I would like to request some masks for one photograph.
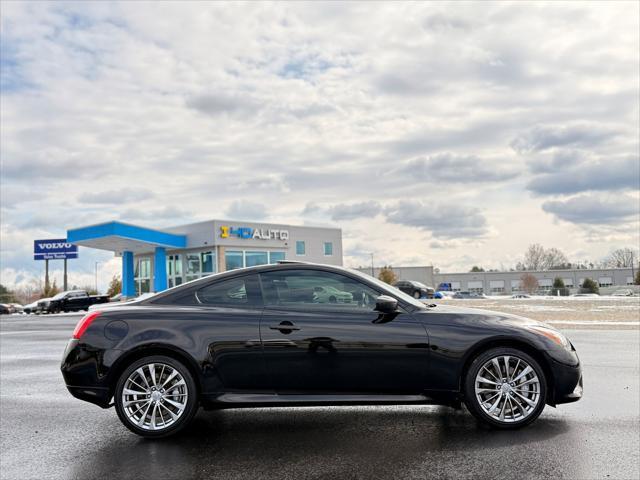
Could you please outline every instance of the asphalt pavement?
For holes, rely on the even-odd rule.
[[[193,425],[181,436],[160,440],[143,440],[122,427],[113,409],[104,410],[72,398],[65,389],[59,369],[61,355],[79,315],[58,316],[0,316],[0,479],[39,479],[146,478],[151,479],[322,478],[343,479],[456,478],[491,479],[566,478],[576,479],[607,478],[640,478],[640,334],[638,330],[571,330],[567,332],[583,361],[585,397],[579,402],[554,408],[548,407],[533,425],[517,431],[501,432],[481,428],[468,413],[443,407],[412,406],[245,409],[199,412]]]

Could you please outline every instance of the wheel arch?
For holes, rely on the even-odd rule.
[[[192,376],[196,385],[197,391],[197,395],[199,398],[202,391],[201,378],[197,364],[193,357],[183,350],[171,345],[154,343],[139,346],[127,352],[118,359],[111,368],[109,373],[110,377],[109,383],[110,395],[113,395],[119,378],[126,368],[134,362],[142,358],[157,355],[167,356],[181,362],[188,369]]]
[[[503,337],[486,340],[475,345],[468,351],[464,360],[459,380],[459,391],[464,394],[463,384],[468,371],[473,361],[481,354],[491,349],[496,348],[503,347],[519,349],[530,356],[537,361],[543,370],[546,382],[546,403],[552,406],[555,406],[554,394],[555,390],[554,385],[555,381],[549,361],[542,352],[529,342],[520,338]]]

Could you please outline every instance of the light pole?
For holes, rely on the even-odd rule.
[[[374,253],[372,252],[370,253],[371,259],[371,273],[372,277],[375,277],[374,266]]]
[[[99,262],[95,262],[95,287],[96,295],[98,292],[98,266]]]

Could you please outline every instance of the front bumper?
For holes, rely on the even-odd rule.
[[[553,385],[554,383],[553,396],[549,402],[552,405],[562,404],[575,402],[581,399],[583,395],[583,378],[581,365],[571,366],[552,360],[551,365],[553,377]]]

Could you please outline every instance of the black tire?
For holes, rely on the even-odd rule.
[[[121,422],[131,431],[136,434],[146,438],[161,438],[176,434],[185,428],[190,424],[198,410],[199,404],[198,391],[193,377],[188,369],[179,361],[170,357],[157,355],[142,358],[134,362],[122,372],[117,383],[114,395],[114,400],[116,411]],[[162,364],[166,364],[178,371],[185,381],[188,394],[186,407],[181,416],[172,424],[165,429],[159,430],[147,430],[133,424],[128,418],[125,412],[122,402],[122,392],[127,378],[137,369],[142,366],[151,363]]]
[[[547,382],[544,371],[536,360],[525,352],[514,348],[504,347],[498,347],[483,352],[476,357],[471,364],[467,372],[463,382],[464,402],[470,412],[479,421],[483,424],[498,429],[516,429],[527,425],[535,421],[542,412],[546,403]],[[534,409],[522,420],[506,423],[496,419],[484,411],[475,393],[475,380],[479,371],[485,363],[496,357],[507,356],[522,360],[527,363],[535,372],[538,378],[540,387],[538,402]]]
[[[416,300],[417,299],[421,298],[421,292],[417,290],[415,292],[414,290],[413,296]]]
[[[329,299],[329,303],[337,303],[337,300],[335,296],[330,296]]]

